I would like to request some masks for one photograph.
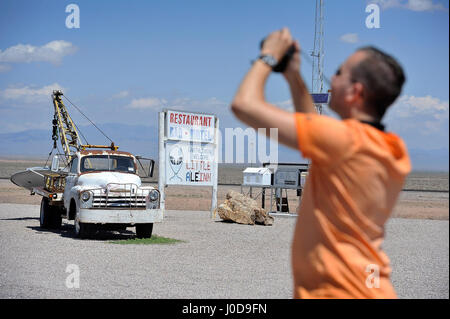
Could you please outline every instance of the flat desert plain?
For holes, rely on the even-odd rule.
[[[449,219],[449,173],[427,172],[412,172],[406,182],[393,213],[393,217],[445,220]],[[0,203],[34,204],[39,206],[41,199],[40,195],[30,196],[29,191],[21,188],[10,182],[9,177],[16,172],[23,170],[29,167],[42,166],[46,161],[21,158],[23,159],[0,159]],[[208,187],[181,187],[171,186],[166,188],[166,209],[171,210],[202,211],[210,211],[212,190]],[[230,190],[241,191],[243,165],[225,165],[219,165],[218,205],[225,200],[226,193]],[[299,201],[295,190],[288,190],[289,211],[295,214]],[[143,182],[157,187],[158,171],[156,166],[154,176],[150,178],[143,178]],[[252,196],[261,204],[262,193],[260,188],[252,188]],[[266,190],[265,207],[269,211],[270,203],[270,190]],[[242,192],[249,194],[251,190],[247,187],[243,187]],[[272,211],[276,210],[274,201]]]

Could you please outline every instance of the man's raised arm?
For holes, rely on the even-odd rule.
[[[295,54],[292,57],[286,70],[283,74],[289,85],[294,106],[296,112],[307,113],[317,113],[314,105],[313,100],[303,79],[300,73],[300,48],[298,42],[294,43],[296,50]]]
[[[270,128],[278,128],[278,141],[292,148],[298,148],[295,120],[293,114],[277,107],[265,101],[264,92],[264,88],[268,77],[272,71],[271,67],[261,59],[258,59],[244,78],[231,104],[231,108],[237,118],[246,124],[256,129],[262,128],[266,128],[266,134],[269,134]],[[266,40],[261,51],[262,56],[272,56],[277,62],[281,59],[292,44],[292,38],[287,28],[272,33]]]

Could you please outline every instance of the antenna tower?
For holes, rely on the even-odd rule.
[[[323,9],[324,5],[323,0],[316,0],[315,25],[314,43],[314,47],[313,51],[311,55],[313,59],[312,76],[312,93],[323,93],[324,89],[323,82],[324,56],[324,22]],[[315,104],[317,110],[319,114],[322,114],[322,104]]]

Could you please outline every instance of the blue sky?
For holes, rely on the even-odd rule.
[[[287,26],[306,52],[313,49],[315,1],[196,1],[5,1],[0,2],[0,134],[5,135],[28,130],[49,130],[52,107],[49,96],[52,88],[62,88],[69,98],[99,124],[117,123],[139,126],[156,126],[156,113],[164,107],[214,113],[221,117],[222,127],[242,126],[229,112],[228,105],[251,62],[257,55],[260,40],[273,30]],[[387,116],[388,129],[402,135],[410,149],[432,153],[436,150],[448,149],[449,79],[449,1],[431,0],[376,0],[372,1],[352,0],[325,0],[325,74],[330,77],[336,69],[356,48],[367,45],[375,45],[394,55],[405,68],[408,79],[401,96]],[[272,75],[267,86],[267,99],[285,108],[291,108],[289,90],[280,75]],[[379,29],[368,29],[364,23],[369,14],[364,11],[369,3],[377,3],[381,9]],[[65,8],[72,2],[80,7],[80,29],[68,29],[65,24],[67,15]],[[303,60],[302,73],[307,83],[311,83],[311,66]],[[19,150],[12,147],[8,150],[3,150],[3,154],[19,154]],[[123,133],[118,130],[107,132],[114,138]],[[87,122],[73,113],[77,122],[83,125]],[[156,136],[147,136],[156,146]],[[290,159],[293,152],[284,151]]]

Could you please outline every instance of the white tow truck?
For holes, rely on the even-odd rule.
[[[162,221],[163,215],[159,205],[159,191],[151,186],[143,186],[140,178],[137,174],[137,160],[132,154],[125,152],[104,150],[100,151],[85,150],[76,153],[69,165],[68,170],[44,174],[45,185],[33,187],[33,193],[43,196],[40,211],[40,225],[44,228],[61,228],[62,217],[74,221],[75,236],[81,238],[88,238],[98,229],[118,230],[135,226],[137,238],[148,238],[152,236],[153,223]],[[58,157],[54,157],[51,167],[58,167]]]
[[[44,228],[57,229],[61,227],[63,218],[74,221],[75,236],[79,238],[90,238],[98,229],[117,230],[122,230],[128,227],[136,227],[136,237],[141,238],[151,238],[154,223],[163,221],[163,213],[160,207],[160,192],[152,186],[143,186],[141,179],[138,174],[138,162],[143,170],[142,159],[127,152],[118,151],[113,142],[110,146],[80,144],[78,133],[61,99],[62,91],[54,91],[52,96],[55,108],[55,117],[53,121],[53,132],[54,148],[56,148],[56,141],[59,137],[65,154],[53,156],[51,167],[35,168],[30,168],[25,171],[14,174],[11,178],[12,182],[30,190],[32,194],[37,194],[42,196],[40,211],[40,226]],[[146,176],[153,176],[154,161],[149,158],[150,162]],[[60,167],[63,159],[65,167]]]

